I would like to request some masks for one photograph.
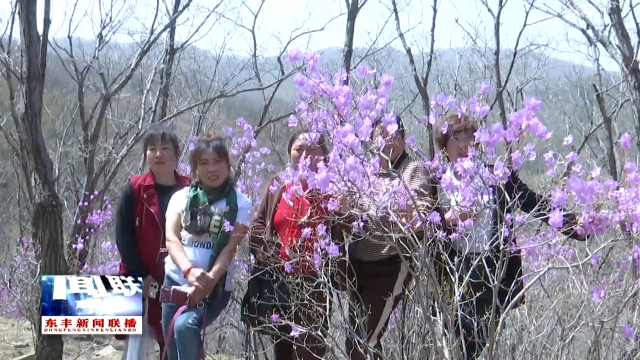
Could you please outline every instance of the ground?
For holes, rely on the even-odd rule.
[[[32,341],[30,329],[28,323],[0,318],[0,359],[12,359],[32,352]]]
[[[122,351],[125,343],[117,340],[112,336],[82,337],[66,336],[65,339],[65,355],[64,359],[75,359],[79,360],[90,359],[119,360],[122,358]],[[33,342],[29,324],[25,321],[20,321],[12,320],[0,317],[0,359],[5,360],[11,360],[29,354],[33,352]],[[233,360],[236,358],[217,355],[216,356],[208,355],[206,359],[215,360]]]

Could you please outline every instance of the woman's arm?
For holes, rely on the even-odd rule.
[[[182,221],[182,215],[185,210],[187,202],[185,191],[181,190],[173,194],[170,200],[167,208],[166,217],[165,235],[166,239],[166,244],[169,255],[176,266],[183,272],[192,265],[187,256],[181,241]]]
[[[268,184],[262,195],[261,201],[255,214],[250,222],[249,231],[249,242],[251,254],[258,258],[263,252],[267,251],[266,246],[267,246],[265,238],[266,236],[266,232],[268,212],[271,204],[269,199],[272,199],[272,186],[280,183],[277,177],[273,177]]]
[[[183,272],[192,265],[187,256],[181,241],[180,231],[182,231],[181,214],[178,213],[167,214],[166,225],[166,245],[170,256],[175,265]]]
[[[423,164],[417,162],[413,162],[407,166],[403,172],[403,179],[409,188],[416,194],[411,201],[410,211],[407,219],[406,224],[414,228],[420,227],[422,225],[426,225],[427,219],[432,211],[437,211],[436,202],[433,196],[433,188],[435,185],[434,181]]]
[[[551,205],[547,199],[531,190],[517,175],[515,172],[512,172],[506,188],[511,192],[510,196],[516,201],[516,205],[522,210],[533,215],[537,219],[548,223],[550,218],[550,214],[553,209]],[[563,212],[564,221],[565,225],[561,231],[564,235],[576,240],[584,240],[588,237],[577,233],[576,228],[579,222],[578,218],[575,214]]]
[[[135,199],[133,193],[133,188],[131,182],[127,182],[120,196],[116,216],[116,228],[115,232],[116,242],[122,261],[126,270],[129,275],[147,277],[142,264],[140,254],[137,245],[137,241],[135,231],[135,223],[136,219],[135,208]]]

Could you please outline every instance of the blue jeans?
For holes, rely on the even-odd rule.
[[[230,300],[232,293],[224,290],[224,281],[226,275],[223,279],[223,283],[216,287],[210,301],[206,303],[202,309],[195,307],[191,307],[187,309],[176,319],[170,341],[165,344],[167,352],[167,360],[195,360],[200,359],[202,346],[202,331],[214,321],[226,307]],[[165,338],[169,338],[168,331],[172,320],[176,312],[182,305],[178,304],[162,303],[162,326]],[[163,286],[168,287],[180,285],[165,275]],[[205,315],[206,323],[203,324],[203,314]]]

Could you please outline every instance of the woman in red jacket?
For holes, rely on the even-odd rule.
[[[276,176],[265,192],[251,226],[250,236],[251,250],[258,262],[258,268],[274,265],[274,275],[284,281],[288,287],[286,304],[282,304],[285,309],[270,315],[271,326],[276,329],[275,333],[271,333],[275,341],[274,352],[276,360],[302,359],[300,360],[323,359],[327,350],[324,338],[328,327],[328,305],[330,300],[327,289],[318,278],[318,273],[326,255],[337,258],[341,248],[340,231],[337,223],[331,223],[331,215],[327,208],[328,197],[310,189],[304,178],[287,185]],[[294,170],[298,170],[301,157],[309,160],[310,170],[316,171],[319,163],[329,154],[324,137],[320,136],[314,139],[309,132],[301,131],[293,135],[288,145],[290,162]]]
[[[158,284],[164,279],[164,260],[167,254],[165,242],[165,214],[170,198],[174,193],[190,184],[191,178],[179,175],[176,171],[181,152],[178,137],[169,129],[162,127],[156,127],[148,131],[143,141],[144,158],[150,170],[146,174],[131,177],[121,193],[116,216],[116,241],[122,261],[120,265],[120,275],[140,276],[144,278],[144,295],[147,296],[151,282]],[[164,343],[161,321],[161,306],[157,298],[149,298],[148,313],[148,323],[155,333],[154,337],[158,342],[162,354]]]

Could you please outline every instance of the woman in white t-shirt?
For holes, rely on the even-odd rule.
[[[190,160],[194,180],[192,185],[175,193],[169,203],[166,215],[166,244],[169,254],[165,261],[165,278],[160,294],[162,305],[162,323],[165,336],[165,355],[168,360],[198,359],[204,358],[203,334],[205,328],[217,318],[229,302],[233,288],[233,261],[237,247],[245,236],[252,218],[252,205],[247,196],[236,190],[230,173],[231,167],[230,159],[224,138],[209,133],[200,137],[191,154]]]

